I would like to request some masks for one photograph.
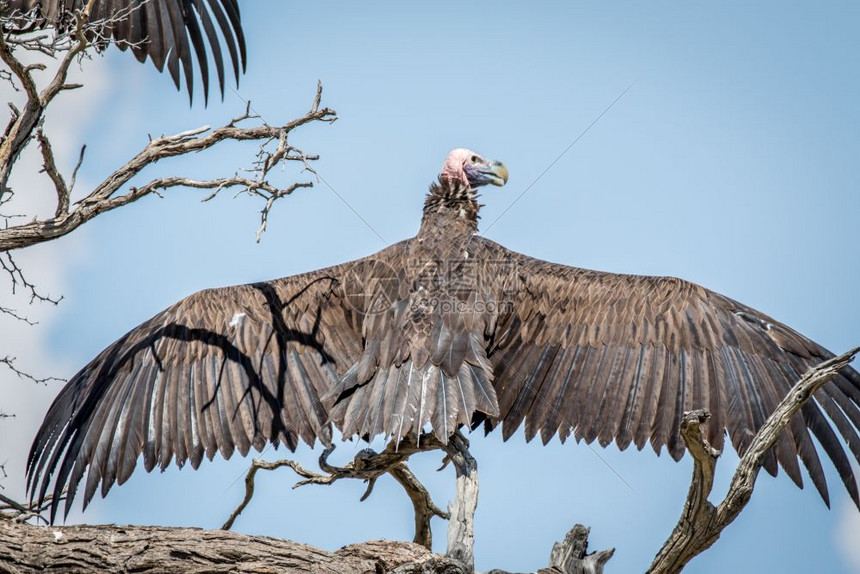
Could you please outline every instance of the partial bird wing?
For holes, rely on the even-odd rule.
[[[501,415],[488,421],[488,429],[501,422],[506,440],[524,422],[528,441],[539,433],[546,444],[557,432],[563,441],[569,436],[606,446],[614,440],[622,450],[633,442],[641,450],[648,441],[658,454],[664,445],[676,461],[685,454],[678,427],[684,411],[706,407],[712,412],[707,438],[715,448],[722,449],[724,428],[736,450],[743,455],[755,433],[806,370],[834,354],[767,315],[698,285],[675,278],[626,275],[593,271],[539,261],[493,244],[499,261],[508,261],[505,275],[494,279],[516,287],[507,296],[511,309],[501,317],[491,337],[488,355],[493,364]],[[810,431],[833,462],[854,502],[859,506],[857,485],[849,458],[827,418],[847,442],[855,460],[860,461],[860,373],[847,367],[816,394],[793,419],[765,461],[766,470],[776,476],[778,462],[797,485],[802,487],[798,456],[824,500],[829,504],[826,482]]]
[[[360,289],[350,293],[350,285],[366,284],[364,276],[373,271],[363,259],[326,269],[267,282],[200,291],[163,311],[117,340],[72,378],[52,404],[32,446],[27,467],[30,496],[43,500],[53,477],[52,521],[56,514],[60,493],[67,484],[66,515],[86,470],[84,506],[90,501],[100,483],[103,497],[116,480],[121,484],[131,476],[141,452],[147,472],[159,465],[163,471],[173,458],[180,467],[188,460],[195,469],[205,454],[210,460],[218,450],[227,459],[237,448],[244,456],[252,446],[259,451],[267,442],[295,449],[300,438],[312,446],[317,438],[327,444],[331,435],[327,408],[335,402],[337,385],[345,370],[356,361],[362,350],[362,320],[373,298]],[[385,259],[385,250],[373,260]]]
[[[208,100],[209,77],[208,44],[217,72],[221,94],[224,94],[225,72],[221,43],[222,39],[228,50],[237,84],[240,71],[245,69],[246,49],[237,0],[95,0],[89,20],[93,27],[88,36],[97,43],[107,43],[112,39],[121,50],[130,49],[141,63],[149,57],[160,72],[165,64],[178,90],[180,86],[180,63],[190,97],[193,97],[194,58],[199,63],[204,89],[204,98]],[[8,17],[23,31],[48,26],[66,30],[74,26],[76,14],[87,6],[89,0],[6,0],[1,15]]]

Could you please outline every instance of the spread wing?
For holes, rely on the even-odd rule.
[[[300,438],[312,446],[317,439],[328,443],[331,433],[326,406],[334,402],[333,391],[344,371],[359,357],[362,348],[361,323],[367,298],[351,296],[343,287],[352,272],[363,272],[362,260],[310,273],[266,282],[201,291],[165,309],[112,344],[72,378],[52,404],[32,446],[27,466],[30,495],[43,500],[53,477],[52,521],[56,514],[60,494],[67,484],[66,515],[86,470],[84,506],[90,501],[100,483],[103,497],[115,482],[123,483],[130,476],[141,453],[147,472],[158,466],[164,470],[173,458],[180,467],[188,460],[195,469],[206,455],[210,460],[218,450],[227,459],[238,449],[244,456],[252,446],[259,451],[268,443],[295,449]]]
[[[512,312],[500,318],[490,342],[489,357],[493,364],[500,416],[488,421],[488,429],[501,422],[506,439],[524,422],[527,440],[539,434],[545,443],[558,432],[563,441],[573,432],[574,437],[606,446],[614,440],[622,450],[633,442],[641,450],[649,440],[658,455],[663,445],[677,461],[685,451],[678,431],[682,412],[705,406],[713,413],[707,436],[713,446],[722,449],[724,428],[738,453],[744,453],[755,433],[805,371],[834,354],[790,328],[753,309],[693,283],[673,278],[612,274],[547,263],[496,247],[519,283],[510,298]],[[827,487],[812,435],[831,459],[853,500],[860,506],[854,472],[837,431],[847,443],[854,460],[860,461],[860,373],[847,367],[816,394],[793,419],[765,461],[765,468],[775,476],[778,462],[797,485],[803,487],[798,458],[804,463],[815,486],[829,505]]]
[[[237,83],[240,69],[245,69],[246,49],[237,0],[95,0],[89,20],[93,27],[89,33],[89,38],[101,45],[113,40],[121,50],[130,49],[140,63],[150,58],[159,71],[163,71],[165,63],[178,90],[180,83],[180,63],[189,95],[193,97],[194,58],[199,63],[205,96],[208,100],[209,72],[208,47],[214,62],[222,95],[224,91],[225,69],[221,41],[227,47]],[[88,0],[6,0],[1,15],[11,17],[14,27],[11,32],[31,30],[35,28],[50,27],[67,30],[75,26],[75,15],[87,5]]]

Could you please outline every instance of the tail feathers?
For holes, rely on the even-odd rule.
[[[341,386],[350,389],[341,395],[331,411],[331,419],[346,437],[355,435],[370,438],[380,435],[393,439],[400,439],[409,433],[420,434],[429,422],[437,438],[444,442],[462,425],[469,425],[476,411],[495,418],[499,413],[498,401],[490,378],[482,367],[463,361],[454,376],[447,376],[441,367],[428,361],[420,370],[409,360],[399,366],[393,365],[378,370],[366,384],[354,385],[347,381]],[[345,377],[349,378],[350,369]]]

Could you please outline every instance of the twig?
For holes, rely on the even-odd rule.
[[[68,214],[70,198],[70,192],[62,176],[57,168],[54,157],[52,146],[50,141],[45,135],[42,128],[36,129],[36,136],[39,142],[43,160],[43,168],[52,181],[57,193],[57,207],[54,216],[59,217]]]
[[[0,306],[0,314],[7,315],[17,320],[25,323],[32,326],[38,324],[38,322],[31,320],[27,317],[19,313],[14,309]]]
[[[0,252],[0,267],[9,275],[12,285],[12,293],[15,294],[19,286],[24,288],[28,293],[30,297],[30,303],[37,302],[50,303],[56,306],[64,297],[54,298],[40,293],[34,285],[28,281],[23,272],[9,252]]]
[[[14,365],[15,357],[7,356],[0,359],[0,364],[4,365],[20,378],[25,379],[38,384],[46,384],[51,381],[64,382],[65,379],[54,377],[37,378],[30,374],[19,370]]]
[[[13,520],[16,522],[24,522],[33,518],[48,523],[41,515],[50,505],[53,495],[48,495],[44,501],[40,504],[35,502],[25,503],[20,503],[10,498],[0,494],[0,519]],[[64,490],[60,497],[60,501],[64,499],[66,494]]]
[[[826,361],[808,371],[781,402],[755,435],[747,451],[741,459],[724,500],[717,507],[707,501],[712,489],[716,462],[720,453],[709,445],[703,435],[701,427],[711,415],[704,409],[685,413],[681,425],[681,435],[694,461],[693,476],[685,505],[678,523],[670,536],[657,555],[648,572],[653,573],[677,573],[693,558],[711,546],[748,503],[754,488],[756,478],[763,464],[764,459],[793,415],[828,381],[854,359],[860,348],[856,348]]]

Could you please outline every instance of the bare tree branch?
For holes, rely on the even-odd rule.
[[[31,140],[37,139],[41,150],[44,170],[56,190],[57,204],[53,217],[29,221],[16,225],[9,224],[14,215],[1,215],[6,221],[5,229],[0,230],[0,252],[32,245],[57,238],[69,233],[99,214],[122,206],[160,190],[189,183],[188,179],[179,177],[138,185],[123,195],[120,190],[147,167],[163,159],[206,150],[224,141],[255,141],[261,143],[256,160],[249,171],[252,177],[238,177],[195,183],[192,187],[215,189],[240,186],[245,192],[265,199],[257,240],[266,228],[269,214],[274,202],[301,187],[311,187],[311,182],[297,183],[280,190],[266,179],[273,168],[285,162],[296,161],[306,167],[319,156],[304,153],[288,143],[289,132],[310,122],[333,122],[337,117],[335,111],[321,107],[322,88],[319,84],[310,110],[304,116],[279,126],[270,126],[254,113],[248,102],[245,113],[213,131],[207,127],[151,140],[139,153],[110,175],[74,206],[70,205],[70,197],[83,157],[83,148],[68,184],[58,168],[50,140],[42,129],[45,111],[60,92],[80,86],[67,83],[68,70],[74,61],[84,56],[92,45],[101,45],[110,39],[99,36],[114,22],[121,23],[128,17],[127,11],[113,14],[109,19],[91,23],[88,16],[95,0],[90,0],[69,31],[38,32],[21,35],[22,27],[33,20],[20,13],[3,18],[2,28],[5,32],[0,39],[0,57],[9,69],[3,77],[26,95],[26,102],[21,109],[9,103],[12,114],[0,143],[0,206],[8,203],[14,192],[7,185],[16,162]],[[47,68],[43,63],[25,64],[16,54],[16,50],[43,53],[60,59],[47,85],[41,91],[33,73]],[[249,120],[262,125],[248,126]],[[129,9],[139,9],[139,3]]]
[[[311,182],[293,184],[285,189],[280,189],[270,184],[266,178],[272,168],[281,161],[296,161],[304,163],[315,158],[286,143],[288,134],[294,129],[312,122],[334,122],[337,114],[329,108],[319,108],[322,86],[318,86],[317,94],[311,110],[301,117],[280,126],[261,125],[241,128],[239,123],[255,118],[247,113],[212,131],[207,127],[170,136],[165,136],[151,140],[143,150],[104,180],[72,209],[64,212],[60,204],[54,217],[11,226],[0,230],[0,251],[25,247],[63,236],[100,214],[128,204],[159,190],[182,185],[198,188],[217,189],[240,186],[248,193],[266,199],[260,230],[264,230],[269,211],[274,201],[292,193],[295,189],[313,186]],[[141,186],[133,187],[123,194],[118,194],[121,188],[148,166],[167,158],[203,151],[227,140],[234,141],[262,141],[256,166],[252,170],[254,178],[233,177],[204,181],[196,181],[180,177],[156,179]],[[270,141],[279,143],[273,152],[265,148]],[[62,198],[68,195],[63,187],[58,187],[58,197]]]
[[[55,298],[44,294],[36,288],[36,286],[27,279],[10,252],[0,252],[0,268],[8,275],[13,296],[21,288],[28,295],[30,305],[35,302],[57,304],[62,300],[62,296]],[[0,314],[30,325],[34,325],[38,323],[30,319],[13,308],[0,306]],[[19,371],[12,366],[13,358],[7,357],[0,361],[19,375],[40,382],[52,379],[36,379]]]
[[[859,347],[824,362],[808,371],[780,403],[754,437],[747,451],[741,459],[724,500],[717,507],[707,501],[712,489],[716,462],[720,452],[710,446],[703,436],[701,426],[710,417],[710,413],[703,409],[685,413],[681,425],[681,435],[694,461],[693,477],[682,514],[673,532],[657,555],[648,572],[653,573],[679,573],[690,560],[710,547],[720,536],[723,530],[734,520],[747,504],[752,494],[757,476],[763,464],[764,459],[793,415],[828,381],[853,360],[860,351]]]
[[[435,516],[447,519],[449,515],[433,503],[428,491],[408,468],[406,464],[409,457],[418,452],[427,452],[444,448],[434,434],[424,434],[416,441],[411,435],[399,441],[392,441],[383,452],[377,453],[371,449],[364,449],[356,454],[353,461],[342,467],[331,465],[327,460],[334,450],[334,446],[327,448],[320,456],[319,465],[325,474],[309,471],[294,461],[286,459],[271,462],[255,459],[245,477],[245,497],[221,528],[228,531],[253,497],[256,472],[261,469],[272,470],[287,466],[304,479],[293,485],[294,489],[308,484],[329,485],[341,479],[361,479],[369,484],[360,501],[366,500],[370,495],[377,479],[384,474],[391,474],[404,489],[412,502],[415,515],[415,535],[413,541],[429,549],[432,545],[432,534],[429,521]]]
[[[554,569],[565,574],[602,574],[605,565],[614,554],[615,548],[588,553],[588,537],[590,533],[590,528],[577,523],[567,534],[564,540],[553,545],[550,560],[550,571],[539,571],[539,574],[548,574]]]
[[[42,515],[50,506],[53,495],[49,494],[44,501],[40,503],[36,501],[32,501],[28,503],[20,503],[0,493],[0,520],[12,520],[18,522],[24,522],[33,519],[40,521],[47,525],[49,523]],[[66,493],[65,490],[60,497],[60,500],[65,499]],[[4,465],[0,465],[1,470]]]

